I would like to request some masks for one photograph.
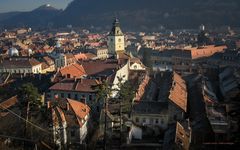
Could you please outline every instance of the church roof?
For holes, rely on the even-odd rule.
[[[109,35],[112,36],[123,36],[123,34],[120,27],[120,23],[118,19],[116,17],[115,20],[114,19],[112,30],[111,30]]]

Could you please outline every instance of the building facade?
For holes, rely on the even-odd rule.
[[[123,32],[122,32],[120,27],[120,23],[118,19],[115,19],[113,23],[113,25],[112,29],[109,34],[108,37],[108,51],[110,55],[114,55],[119,52],[124,52],[125,50],[125,45],[124,36]]]

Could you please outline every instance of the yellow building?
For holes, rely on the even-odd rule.
[[[122,32],[120,27],[120,23],[118,19],[115,19],[113,23],[113,25],[112,29],[109,34],[108,37],[108,49],[109,55],[114,55],[119,52],[124,52],[125,50],[125,45],[124,36],[123,32]]]

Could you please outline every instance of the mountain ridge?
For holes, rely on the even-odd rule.
[[[183,28],[197,28],[200,24],[204,24],[208,26],[239,26],[240,22],[240,1],[232,0],[202,0],[200,1],[192,0],[122,0],[73,0],[67,7],[65,10],[59,10],[54,13],[43,13],[47,19],[44,20],[32,21],[31,25],[27,20],[21,20],[22,24],[37,26],[37,24],[32,22],[41,22],[41,25],[48,25],[50,22],[53,27],[64,27],[70,24],[76,27],[82,27],[87,28],[94,27],[99,28],[104,30],[109,28],[113,19],[115,16],[119,17],[122,25],[128,30],[159,30],[163,27],[176,29]],[[24,14],[27,16],[31,16],[32,10],[29,14]],[[6,20],[0,23],[6,24]],[[14,20],[10,16],[9,20]]]

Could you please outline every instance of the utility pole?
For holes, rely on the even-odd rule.
[[[105,123],[104,128],[104,150],[107,150],[107,112],[108,108],[106,107],[108,107],[107,102],[107,96],[104,101],[104,106],[105,104],[104,108],[105,106],[105,116],[104,123],[105,121],[104,125]]]
[[[122,100],[120,98],[120,150],[121,150],[122,136]]]

